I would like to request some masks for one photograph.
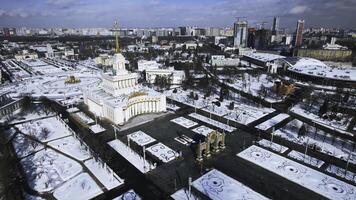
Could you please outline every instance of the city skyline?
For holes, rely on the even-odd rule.
[[[265,27],[271,27],[273,18],[276,16],[280,18],[280,27],[295,28],[297,19],[303,18],[306,22],[306,27],[323,27],[356,28],[356,22],[348,19],[355,18],[356,14],[353,12],[356,7],[356,2],[349,0],[333,1],[329,0],[323,1],[319,0],[310,2],[305,0],[294,1],[266,0],[268,1],[256,0],[254,2],[243,0],[234,0],[216,1],[208,0],[203,2],[200,0],[193,1],[181,0],[182,1],[170,0],[165,1],[157,0],[151,0],[147,1],[139,0],[135,0],[127,2],[108,0],[101,1],[49,0],[44,1],[34,0],[27,1],[21,0],[14,1],[4,0],[0,12],[0,27],[17,27],[50,28],[54,27],[71,28],[111,27],[113,21],[119,19],[120,27],[129,28],[166,27],[188,26],[211,27],[224,27],[231,26],[237,17],[246,17],[249,22],[249,26],[255,26],[257,23],[265,21],[269,23]]]

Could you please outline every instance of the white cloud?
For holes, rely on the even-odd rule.
[[[300,14],[306,12],[309,8],[306,6],[299,5],[294,7],[288,12],[291,14]]]

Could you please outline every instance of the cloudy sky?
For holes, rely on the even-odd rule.
[[[230,26],[238,16],[247,17],[250,26],[255,26],[255,23],[265,21],[270,23],[265,26],[271,26],[273,16],[279,16],[281,19],[281,27],[295,27],[297,19],[302,18],[306,20],[306,27],[333,27],[356,28],[356,0],[0,0],[0,26],[21,27],[21,26],[32,27],[110,27],[117,18],[121,26],[126,27],[163,27],[188,26],[202,26],[221,27]]]

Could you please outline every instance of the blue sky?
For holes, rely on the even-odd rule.
[[[207,26],[218,27],[231,26],[236,16],[242,16],[247,17],[250,25],[254,26],[256,22],[267,21],[267,26],[271,26],[273,16],[279,16],[281,19],[281,26],[288,27],[294,27],[298,18],[305,18],[307,27],[314,26],[356,28],[356,0],[95,0],[0,0],[0,26],[21,27],[21,26],[32,27],[110,27],[117,18],[121,26],[128,27],[154,27],[195,26]]]

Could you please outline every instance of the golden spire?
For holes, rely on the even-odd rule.
[[[110,30],[113,32],[115,32],[116,43],[116,47],[115,51],[116,53],[120,53],[120,49],[118,39],[118,33],[119,31],[118,22],[116,21],[113,27],[114,28]]]

